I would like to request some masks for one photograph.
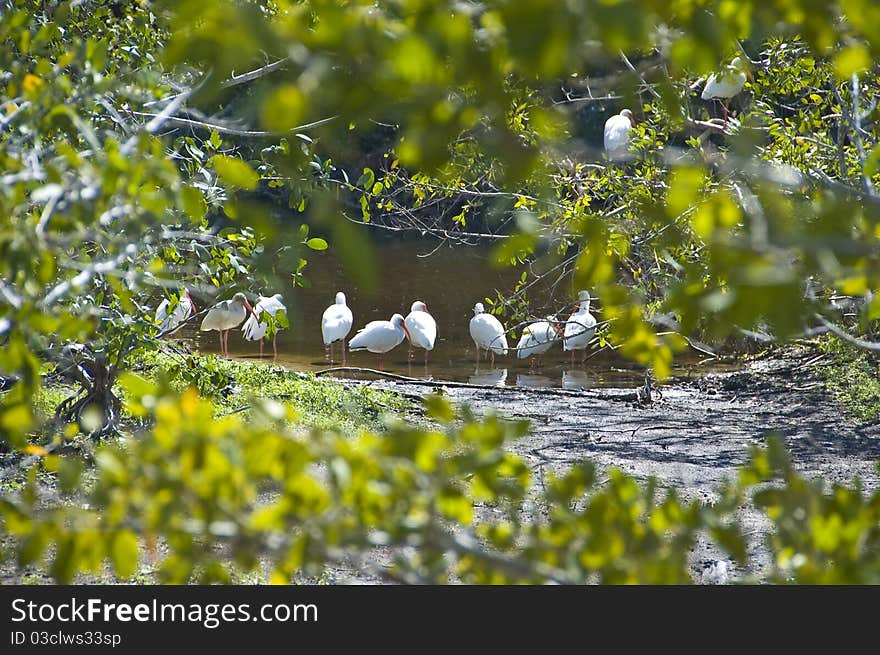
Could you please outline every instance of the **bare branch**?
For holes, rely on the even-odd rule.
[[[184,127],[191,127],[211,131],[215,130],[219,133],[246,138],[262,138],[283,136],[292,132],[301,132],[336,120],[337,116],[333,116],[290,128],[287,132],[278,132],[240,129],[219,123],[211,123],[173,116],[165,118],[164,123]],[[148,117],[156,117],[160,114],[133,111],[132,114]]]
[[[243,74],[239,76],[234,75],[220,85],[223,88],[228,88],[245,83],[264,76],[283,68],[290,62],[285,58],[266,65],[262,67]]]

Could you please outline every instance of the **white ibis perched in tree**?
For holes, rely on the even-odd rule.
[[[326,308],[323,314],[321,327],[323,340],[325,347],[329,348],[330,361],[333,362],[333,342],[342,341],[342,349],[343,363],[345,359],[346,344],[345,340],[353,325],[353,316],[351,310],[347,307],[345,293],[337,292],[335,299],[335,303]]]
[[[469,328],[470,334],[475,344],[476,352],[476,358],[478,365],[480,360],[480,350],[486,350],[491,358],[491,365],[494,366],[494,358],[495,354],[503,356],[508,353],[508,345],[504,328],[498,319],[494,316],[485,312],[483,304],[478,302],[474,307],[474,316],[470,321]]]
[[[274,294],[273,296],[267,297],[260,296],[254,307],[254,312],[247,319],[242,328],[243,335],[246,340],[253,341],[259,340],[260,346],[260,357],[263,357],[263,340],[269,330],[269,324],[263,313],[267,314],[272,318],[274,329],[272,334],[273,354],[277,358],[276,338],[278,331],[288,325],[287,316],[287,310],[281,294]]]
[[[574,361],[575,350],[583,350],[582,363],[586,360],[586,350],[595,333],[596,319],[590,312],[591,297],[588,291],[583,290],[578,293],[579,306],[576,312],[572,313],[566,323],[563,335],[563,350],[571,351],[572,365]]]
[[[424,359],[427,367],[429,353],[434,347],[437,334],[437,323],[429,312],[426,304],[421,301],[414,301],[411,307],[411,311],[405,319],[405,324],[407,328],[410,342],[409,357],[413,357],[413,347],[423,348],[425,352]]]
[[[394,314],[389,321],[372,321],[359,331],[349,343],[350,351],[363,350],[378,354],[379,369],[382,370],[384,354],[396,347],[406,339],[411,337],[404,318],[401,314]]]
[[[635,125],[635,119],[631,110],[627,109],[623,109],[619,114],[612,116],[606,120],[604,127],[604,147],[610,159],[622,158],[626,154],[630,140],[630,132]]]
[[[711,74],[707,80],[701,95],[702,100],[718,100],[722,101],[725,123],[728,118],[728,105],[731,99],[742,91],[746,82],[748,69],[741,57],[735,57],[730,64],[721,72]]]
[[[554,315],[550,315],[543,321],[533,322],[525,328],[517,347],[517,355],[518,359],[530,358],[530,367],[534,366],[536,357],[539,357],[548,351],[561,336],[561,330]]]
[[[177,302],[174,308],[169,311],[171,300],[165,297],[156,310],[155,317],[156,324],[158,322],[160,335],[169,335],[173,333],[188,319],[196,312],[196,308],[187,288],[180,294]]]
[[[220,334],[221,351],[224,357],[228,357],[228,334],[230,330],[239,326],[247,316],[247,312],[253,313],[253,309],[244,293],[238,292],[230,299],[219,302],[208,311],[203,320],[200,327],[201,331],[217,330]]]

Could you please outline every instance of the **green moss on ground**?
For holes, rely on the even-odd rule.
[[[859,420],[868,421],[880,418],[880,362],[875,354],[854,348],[834,336],[827,336],[819,340],[819,349],[831,358],[831,363],[820,370],[825,384],[836,402],[840,403],[850,416]]]

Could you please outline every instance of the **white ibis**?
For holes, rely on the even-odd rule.
[[[429,352],[433,349],[437,334],[437,326],[425,303],[421,301],[414,301],[411,307],[411,311],[405,319],[405,324],[408,330],[410,345],[409,357],[413,357],[413,346],[425,349],[424,359],[427,367]]]
[[[563,349],[571,352],[572,365],[574,362],[575,350],[583,350],[582,363],[586,361],[587,348],[595,333],[596,319],[590,312],[590,305],[591,299],[588,291],[582,290],[578,294],[579,305],[578,310],[570,315],[565,325],[563,337]]]
[[[277,349],[276,342],[277,332],[283,327],[279,323],[282,314],[284,317],[283,323],[286,325],[287,310],[281,294],[274,294],[273,296],[267,297],[260,296],[254,307],[253,313],[247,319],[242,328],[243,335],[246,340],[253,341],[258,340],[260,344],[260,357],[263,358],[263,340],[267,333],[269,328],[268,322],[264,321],[264,312],[273,318],[274,328],[272,337],[273,355],[277,358]]]
[[[723,72],[710,74],[701,94],[702,100],[721,100],[724,113],[724,119],[726,123],[728,116],[728,105],[731,99],[743,90],[747,77],[747,68],[745,62],[739,57],[735,57]]]
[[[635,125],[635,120],[632,112],[628,109],[623,109],[619,114],[612,116],[606,120],[604,127],[604,147],[606,151],[611,159],[621,158],[625,155],[629,145],[630,137],[630,132]]]
[[[347,307],[345,293],[337,292],[335,299],[335,303],[326,308],[322,316],[322,335],[325,346],[329,348],[330,361],[333,362],[333,342],[342,341],[342,347],[343,363],[345,359],[345,351],[346,347],[345,340],[353,325],[353,316],[351,310]]]
[[[201,331],[217,330],[220,334],[221,351],[224,357],[228,357],[228,334],[230,330],[240,325],[245,319],[248,311],[253,313],[253,309],[243,292],[238,292],[230,299],[219,302],[208,311],[203,320],[200,327]]]
[[[470,334],[475,344],[477,365],[480,360],[480,349],[485,350],[491,355],[491,365],[494,366],[494,358],[495,354],[503,356],[507,354],[508,346],[504,328],[498,319],[494,316],[485,312],[482,303],[476,303],[474,307],[474,316],[470,321],[469,328]]]
[[[561,336],[561,330],[556,321],[556,317],[552,315],[543,320],[531,323],[524,330],[517,347],[517,355],[518,359],[530,358],[530,367],[534,366],[535,358],[547,352]]]
[[[158,323],[160,335],[168,335],[172,334],[188,319],[196,312],[196,308],[187,288],[185,289],[179,296],[178,301],[174,308],[169,313],[169,308],[171,303],[170,299],[165,298],[156,309],[155,318],[156,323]]]
[[[372,321],[359,331],[349,343],[350,351],[363,350],[378,354],[379,369],[382,370],[384,354],[388,352],[400,344],[404,339],[411,338],[403,316],[399,314],[394,314],[389,321]]]

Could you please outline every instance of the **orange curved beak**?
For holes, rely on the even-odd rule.
[[[412,344],[412,340],[411,335],[408,329],[404,323],[403,327],[407,340]]]
[[[244,302],[244,304],[249,311],[253,314],[255,315],[254,309],[253,308],[249,302],[245,299]]]

